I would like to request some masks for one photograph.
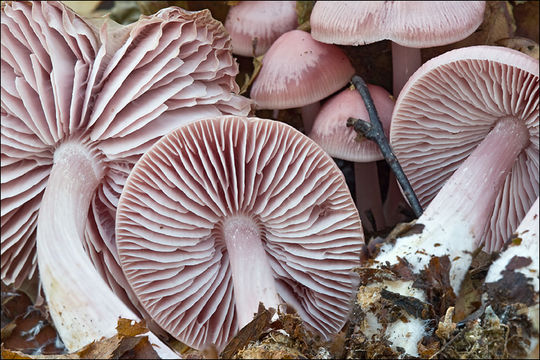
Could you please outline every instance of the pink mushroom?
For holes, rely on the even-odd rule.
[[[444,184],[416,222],[412,231],[397,237],[394,244],[389,243],[382,246],[372,265],[371,274],[365,277],[359,291],[363,312],[370,313],[365,332],[375,332],[401,356],[418,356],[418,347],[424,337],[434,330],[428,321],[443,316],[447,307],[452,305],[471,262],[472,256],[492,222],[508,223],[509,214],[519,214],[523,202],[528,203],[528,190],[538,189],[538,175],[531,176],[533,172],[538,174],[538,62],[514,50],[496,47],[480,46],[451,51],[427,62],[411,78],[404,88],[395,106],[391,132],[393,143],[400,147],[401,155],[409,160],[403,167],[412,174],[425,164],[436,167],[432,174],[454,165],[445,165],[445,157],[440,154],[458,154],[458,168]],[[402,299],[413,306],[404,309],[403,316],[390,317],[376,305],[380,299]],[[436,178],[425,173],[420,178],[429,189]],[[515,197],[520,201],[506,201],[501,209],[500,200]],[[519,87],[519,94],[511,95],[514,87]],[[509,113],[501,116],[503,110]]]
[[[398,96],[401,89],[407,80],[421,65],[420,48],[439,46],[449,44],[464,39],[475,31],[482,22],[485,5],[485,1],[402,1],[317,1],[310,16],[311,32],[314,39],[326,43],[348,45],[363,45],[387,39],[392,40],[392,56],[399,61],[393,61],[394,87],[394,96]]]
[[[369,116],[361,96],[356,90],[348,88],[329,99],[322,107],[316,118],[309,136],[333,157],[354,162],[355,176],[356,202],[364,228],[371,233],[377,230],[381,230],[385,227],[376,161],[382,160],[383,156],[375,142],[365,139],[359,139],[355,130],[347,126],[347,121],[350,117],[363,119],[369,122]],[[368,88],[381,119],[385,133],[388,135],[394,103],[389,93],[382,87],[369,84]],[[368,211],[372,216],[368,216]]]
[[[306,324],[326,337],[340,330],[346,321],[356,282],[351,270],[360,264],[360,252],[363,246],[362,226],[342,173],[331,158],[306,136],[284,123],[265,119],[227,116],[202,120],[181,127],[162,138],[138,161],[128,178],[118,205],[116,235],[121,264],[129,282],[141,303],[156,322],[179,340],[195,348],[214,343],[221,350],[235,333],[252,319],[260,301],[267,307],[276,307],[285,302],[296,309]]]
[[[2,179],[1,205],[2,215],[2,281],[18,283],[35,271],[36,249],[41,282],[54,323],[67,348],[73,351],[101,337],[115,335],[118,316],[138,320],[138,315],[115,294],[101,277],[84,250],[85,230],[89,225],[99,229],[86,239],[91,245],[111,252],[102,256],[115,258],[112,246],[98,236],[109,224],[99,219],[104,210],[92,207],[104,203],[114,209],[125,173],[145,150],[162,135],[181,124],[201,117],[231,113],[247,114],[250,101],[235,94],[238,88],[234,81],[237,69],[230,52],[230,43],[223,27],[207,12],[187,12],[177,8],[168,8],[124,28],[104,20],[102,28],[97,28],[58,2],[10,2],[2,5],[2,48],[1,157]],[[151,334],[150,339],[162,357],[178,356]],[[88,212],[98,214],[96,224],[87,224]],[[121,283],[121,273],[108,268]],[[107,198],[95,198],[105,193]]]
[[[483,20],[485,1],[345,1],[317,1],[311,14],[311,32],[314,39],[331,44],[354,45],[363,45],[387,39],[392,40],[393,76],[393,95],[397,98],[403,86],[409,78],[421,65],[420,48],[445,45],[464,39],[475,31]],[[404,216],[397,210],[405,205],[394,174],[390,173],[386,200],[384,206],[385,219],[389,225],[405,220]]]
[[[230,35],[234,54],[251,57],[263,55],[278,37],[284,33],[295,29],[298,25],[298,16],[296,10],[296,1],[241,1],[230,8],[226,19],[224,25]]]
[[[305,133],[309,133],[318,109],[319,101],[337,91],[347,84],[354,73],[354,69],[344,52],[336,46],[322,43],[314,40],[309,33],[299,30],[292,30],[280,36],[274,43],[263,57],[261,70],[252,85],[250,96],[255,102],[256,108],[261,109],[279,109],[302,108],[304,113],[303,117]],[[315,111],[309,111],[309,108],[315,106]]]
[[[538,61],[517,51],[501,47],[475,46],[451,51],[429,61],[417,71],[404,88],[395,105],[390,134],[392,146],[401,164],[422,205],[427,206],[452,174],[486,137],[489,133],[511,121],[518,123],[518,130],[497,132],[508,142],[517,141],[516,133],[526,131],[529,135],[521,150],[516,154],[516,158],[501,170],[505,175],[505,180],[501,187],[496,189],[497,199],[492,211],[491,219],[482,236],[476,237],[480,244],[485,244],[486,251],[497,251],[517,226],[538,195],[539,191],[538,158],[538,128],[539,124],[538,105]]]

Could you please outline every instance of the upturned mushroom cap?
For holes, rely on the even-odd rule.
[[[2,266],[2,278],[9,283],[21,281],[35,271],[34,231],[41,198],[53,160],[53,152],[58,145],[74,135],[84,134],[88,141],[97,143],[109,166],[125,173],[120,175],[115,171],[108,172],[98,192],[105,203],[114,207],[121,189],[118,176],[125,178],[135,160],[158,138],[184,122],[224,113],[247,114],[250,109],[250,101],[233,93],[239,90],[234,78],[239,69],[230,53],[230,41],[222,25],[213,19],[209,12],[186,12],[178,8],[169,8],[116,31],[114,38],[107,33],[112,22],[106,22],[101,29],[97,29],[57,2],[13,2],[2,7]],[[120,36],[124,41],[120,42],[115,38]]]
[[[118,205],[116,235],[121,264],[130,284],[148,313],[165,329],[179,340],[195,348],[212,343],[221,349],[238,330],[239,315],[234,294],[242,290],[248,293],[255,286],[275,287],[281,299],[294,307],[307,324],[326,336],[339,330],[346,320],[355,283],[351,270],[360,263],[360,251],[363,244],[362,226],[342,174],[331,158],[306,136],[284,123],[262,119],[229,116],[198,121],[179,128],[161,139],[136,164],[128,179]],[[235,265],[241,260],[254,264],[269,265],[272,280],[267,284],[244,284],[241,289],[233,288]],[[241,259],[232,254],[232,250],[245,252],[252,255]],[[255,256],[252,248],[262,247],[264,255]],[[243,243],[249,233],[257,234],[250,243]]]
[[[231,7],[227,15],[224,25],[230,35],[232,43],[232,50],[234,54],[245,56],[259,56],[265,53],[276,39],[282,34],[295,29],[298,25],[298,17],[296,11],[296,1],[241,1],[236,5]],[[255,54],[253,54],[253,41],[256,41]]]
[[[407,47],[422,48],[444,45],[461,40],[473,33],[483,20],[485,1],[333,1],[317,1],[312,11],[310,19],[311,31],[313,38],[319,41],[332,44],[353,45],[363,45],[387,39]]]
[[[106,20],[98,21],[100,27],[78,16],[59,2],[11,2],[2,4],[2,60],[1,157],[2,179],[1,203],[2,215],[2,278],[5,282],[18,284],[36,271],[36,226],[40,218],[53,231],[48,243],[56,243],[59,239],[76,242],[86,241],[86,248],[95,265],[120,298],[126,301],[126,296],[120,293],[123,285],[129,295],[129,288],[117,263],[114,242],[114,212],[123,183],[137,158],[163,135],[180,124],[204,117],[225,114],[247,114],[250,110],[250,100],[237,95],[238,87],[234,79],[238,69],[230,51],[230,40],[222,24],[213,19],[208,11],[188,12],[178,8],[168,8],[128,26],[121,26]],[[63,191],[50,193],[51,204],[68,200],[79,204],[62,224],[52,210],[39,212],[51,183]],[[87,333],[66,330],[75,336],[68,341],[61,335],[69,349],[75,350],[86,344]],[[88,331],[103,336],[102,329],[114,329],[116,318],[111,316],[112,327],[96,325]],[[70,228],[77,234],[68,238],[63,231],[55,231],[54,226]],[[79,257],[92,276],[95,271],[85,256]],[[50,313],[65,316],[67,311],[58,311],[58,301],[55,308],[49,303]],[[93,278],[86,284],[78,284],[90,289],[90,285],[101,286],[102,282]],[[62,166],[53,182],[51,173],[59,162]],[[62,256],[67,263],[71,260],[67,248]],[[48,256],[49,266],[62,262]],[[81,154],[70,167],[70,155]],[[119,302],[111,301],[110,308],[117,311]],[[85,326],[86,318],[70,324]],[[70,186],[62,188],[64,179]],[[47,272],[59,276],[58,270]],[[72,214],[78,221],[69,220]],[[72,310],[82,309],[87,303]],[[102,317],[94,317],[101,323]]]
[[[116,206],[126,179],[136,159],[158,138],[179,125],[202,118],[224,114],[247,115],[251,109],[251,102],[246,98],[236,95],[240,90],[234,78],[238,72],[238,66],[231,54],[231,41],[222,25],[212,17],[208,11],[188,12],[178,8],[169,8],[162,10],[153,16],[143,16],[134,28],[129,28],[129,41],[140,46],[139,61],[146,66],[125,75],[126,78],[133,77],[133,82],[137,82],[137,78],[143,80],[139,86],[144,86],[142,95],[150,100],[137,102],[136,108],[149,114],[141,116],[140,125],[131,125],[134,132],[127,147],[139,150],[134,158],[130,156],[129,161],[121,161],[111,164],[107,179],[96,191],[89,214],[89,219],[85,232],[85,247],[91,257],[94,264],[111,287],[120,295],[122,287],[126,291],[131,303],[138,304],[126,281],[119,265],[114,236],[114,227]],[[111,108],[120,102],[123,95],[118,91],[110,93],[111,99],[107,107]],[[149,33],[154,33],[160,44],[157,48],[146,39]],[[121,59],[116,66],[119,70],[130,66],[127,59]],[[119,134],[123,141],[129,140],[129,126]],[[154,136],[152,141],[141,142],[145,133]],[[154,79],[149,79],[148,69],[155,71]],[[152,62],[163,57],[160,52],[168,54],[161,62]],[[106,79],[114,83],[113,73]],[[103,32],[103,42],[110,41]],[[165,72],[160,71],[165,64]],[[124,44],[123,51],[129,48]],[[117,145],[111,141],[111,145]]]
[[[333,157],[355,162],[366,162],[382,160],[383,156],[375,142],[364,139],[360,141],[357,140],[358,135],[354,129],[346,126],[347,120],[350,117],[370,122],[369,117],[362,96],[354,89],[348,88],[329,99],[322,107],[316,118],[309,136]],[[394,102],[390,94],[382,87],[369,84],[368,88],[386,135],[388,137]]]
[[[309,33],[299,30],[292,30],[280,36],[274,43],[263,57],[261,70],[252,85],[250,96],[255,102],[257,109],[284,109],[301,107],[318,101],[332,94],[348,83],[354,73],[354,69],[346,55],[339,47],[328,44],[324,44],[314,40]]]
[[[423,207],[427,206],[442,186],[500,119],[513,119],[523,124],[528,130],[531,140],[520,153],[497,198],[484,239],[488,250],[498,249],[517,226],[538,195],[539,189],[539,129],[539,78],[538,61],[517,51],[501,47],[476,46],[450,51],[425,63],[408,81],[397,100],[393,115],[390,136],[392,146]]]

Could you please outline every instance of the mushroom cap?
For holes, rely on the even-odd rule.
[[[375,142],[365,139],[357,140],[358,135],[353,127],[346,127],[347,119],[350,117],[370,122],[369,116],[362,98],[356,89],[347,88],[331,98],[323,105],[315,120],[309,137],[322,147],[325,151],[333,157],[355,162],[369,162],[383,159],[383,155]],[[394,100],[390,93],[380,86],[368,84],[368,88],[383,127],[386,136],[388,137],[394,104]]]
[[[280,36],[272,45],[263,57],[261,70],[252,85],[250,96],[255,102],[257,109],[284,109],[300,107],[316,102],[330,95],[348,83],[354,73],[354,69],[345,53],[337,46],[318,42],[313,39],[309,33],[299,30],[292,30]]]
[[[242,1],[230,8],[226,19],[224,25],[230,35],[232,43],[232,50],[234,54],[245,56],[253,57],[253,39],[257,39],[255,51],[255,56],[259,56],[265,53],[279,36],[284,33],[295,29],[298,25],[298,16],[296,10],[296,1]]]
[[[358,213],[341,172],[332,159],[310,139],[295,129],[281,122],[256,118],[226,116],[197,121],[181,127],[162,138],[138,161],[129,176],[118,204],[116,232],[118,251],[124,272],[141,303],[156,322],[180,341],[196,348],[211,343],[221,349],[238,330],[233,284],[223,224],[230,217],[240,215],[251,219],[260,227],[261,241],[275,279],[277,292],[283,301],[293,306],[307,324],[324,335],[339,331],[346,321],[356,282],[351,270],[360,264],[360,251],[363,245],[363,232]]]
[[[421,48],[445,45],[464,39],[475,31],[482,22],[485,5],[485,1],[317,1],[310,16],[311,33],[314,39],[326,43],[348,45],[363,45],[387,39],[406,47]]]
[[[512,49],[492,46],[474,46],[450,51],[427,62],[410,78],[397,99],[393,114],[390,133],[391,145],[423,207],[427,206],[447,180],[494,126],[498,120],[510,117],[524,123],[530,133],[530,141],[520,154],[497,197],[490,221],[484,235],[485,246],[490,251],[500,248],[519,223],[538,195],[539,189],[539,109],[539,61]]]
[[[178,8],[168,8],[127,26],[114,25],[113,21],[102,21],[99,27],[76,14],[60,2],[9,2],[2,5],[2,43],[1,164],[2,280],[19,284],[36,270],[35,231],[40,203],[53,163],[55,149],[65,142],[74,140],[86,144],[105,169],[105,175],[96,192],[98,199],[94,198],[89,222],[85,240],[87,251],[97,250],[91,256],[94,261],[103,257],[114,259],[114,240],[100,238],[114,233],[114,227],[106,231],[106,226],[114,226],[114,210],[120,194],[122,183],[139,156],[163,135],[184,122],[225,113],[246,115],[250,109],[250,101],[234,93],[239,91],[234,79],[238,69],[230,51],[230,40],[223,26],[206,11],[188,12]],[[109,279],[120,281],[123,272],[95,262],[99,269],[113,271]],[[103,209],[92,208],[103,202]]]

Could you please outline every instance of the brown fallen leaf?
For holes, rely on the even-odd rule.
[[[1,340],[4,347],[14,350],[23,351],[28,354],[34,355],[45,354],[64,354],[66,350],[59,338],[54,328],[50,323],[46,312],[46,308],[39,308],[33,305],[32,301],[27,294],[19,290],[15,290],[11,287],[6,286],[2,286],[2,319]]]
[[[517,50],[522,52],[538,60],[539,58],[539,44],[530,39],[523,37],[515,37],[511,38],[507,38],[503,39],[497,41],[496,44]]]
[[[229,342],[221,353],[220,358],[228,359],[233,357],[235,353],[246,346],[249,342],[258,340],[261,335],[268,329],[271,319],[275,312],[274,308],[266,309],[262,303],[259,303],[259,309],[257,314],[254,319],[241,329]]]
[[[152,347],[147,336],[139,336],[149,331],[143,322],[135,322],[131,320],[119,318],[117,328],[118,334],[111,337],[92,342],[76,352],[65,354],[52,354],[50,355],[36,354],[29,355],[17,350],[6,349],[4,341],[2,344],[2,358],[5,359],[159,359],[159,357]]]
[[[84,16],[91,16],[93,12],[97,9],[102,2],[103,1],[61,1],[77,13]]]
[[[513,13],[517,26],[515,34],[517,36],[529,38],[537,43],[540,43],[539,34],[539,26],[540,2],[535,0],[536,1],[516,1],[513,8]]]

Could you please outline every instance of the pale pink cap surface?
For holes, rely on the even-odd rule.
[[[345,53],[338,46],[322,43],[314,40],[309,33],[299,30],[294,30],[281,35],[274,43],[263,58],[263,64],[259,74],[253,83],[250,96],[255,102],[257,109],[286,109],[300,107],[316,102],[330,95],[348,83],[354,73],[354,69]]]
[[[347,88],[329,99],[322,107],[315,121],[309,136],[333,157],[355,162],[366,162],[382,160],[383,156],[375,142],[367,139],[357,140],[358,135],[353,127],[346,127],[347,119],[350,117],[370,122],[369,116],[362,98],[356,89]],[[368,88],[385,132],[388,137],[394,102],[391,95],[383,88],[376,85],[368,84]]]
[[[497,123],[499,119],[512,118],[525,124],[530,135],[530,140],[518,157],[497,196],[488,227],[484,235],[487,250],[497,249],[506,241],[539,194],[539,78],[538,61],[522,53],[508,48],[489,46],[476,46],[450,51],[425,63],[409,80],[403,89],[394,109],[390,134],[391,144],[423,207],[427,206],[447,180]]]
[[[423,48],[443,45],[455,42],[465,38],[474,32],[482,22],[485,5],[485,1],[317,1],[310,16],[311,32],[314,39],[327,43],[347,45],[363,45],[387,39],[406,47]]]
[[[231,7],[226,18],[224,25],[230,35],[232,43],[232,50],[234,54],[245,56],[253,57],[253,40],[257,39],[255,51],[255,56],[259,56],[265,53],[279,36],[284,33],[295,29],[298,25],[298,18],[296,10],[296,1],[241,1],[236,5]]]

